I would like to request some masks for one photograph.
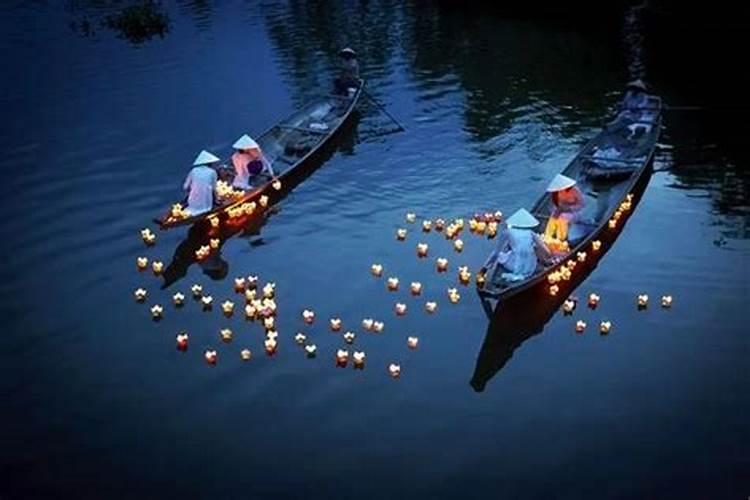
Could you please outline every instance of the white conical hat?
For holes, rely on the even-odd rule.
[[[345,47],[339,51],[339,55],[342,56],[347,55],[345,56],[350,56],[354,57],[356,56],[356,52],[350,47]]]
[[[507,219],[506,223],[508,227],[525,228],[533,228],[539,225],[539,221],[529,212],[526,209],[522,208],[517,211],[509,218]]]
[[[633,88],[638,89],[643,91],[647,91],[649,89],[648,88],[645,82],[641,79],[637,79],[627,83],[627,88]]]
[[[569,188],[576,184],[575,180],[562,174],[557,174],[550,183],[547,188],[547,192],[554,192]]]
[[[260,148],[256,141],[248,135],[244,134],[233,144],[233,148],[239,150],[256,149],[260,149]]]
[[[203,149],[198,155],[194,161],[193,165],[195,166],[208,164],[220,161],[220,159],[211,153]]]

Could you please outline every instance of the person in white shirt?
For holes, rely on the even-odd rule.
[[[189,173],[184,183],[183,187],[188,193],[188,202],[186,210],[190,215],[196,215],[210,211],[213,207],[213,193],[218,177],[217,171],[211,165],[218,163],[220,159],[204,149],[196,158],[193,164],[194,166]]]

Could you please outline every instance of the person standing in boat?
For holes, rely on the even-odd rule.
[[[233,187],[245,190],[252,188],[250,181],[251,177],[256,176],[264,171],[273,176],[274,174],[270,164],[263,154],[259,145],[249,135],[244,134],[233,144],[233,148],[237,151],[232,155],[231,161],[235,172],[232,183]]]
[[[541,237],[533,229],[539,225],[539,221],[523,207],[513,214],[506,222],[505,226],[498,235],[496,247],[480,270],[479,274],[486,275],[488,270],[499,265],[504,279],[511,281],[519,281],[527,278],[535,272],[539,261],[546,263],[552,261],[552,255]]]
[[[356,52],[348,46],[339,52],[339,56],[341,61],[341,68],[340,76],[334,81],[335,93],[342,95],[349,95],[349,88],[358,88],[360,78],[358,61]]]
[[[562,174],[557,174],[546,190],[551,194],[552,210],[545,232],[545,240],[549,243],[555,240],[561,243],[567,242],[571,225],[580,220],[584,205],[584,198],[582,192],[576,187],[577,182],[573,179]]]
[[[221,160],[217,157],[204,149],[196,158],[193,164],[194,166],[189,173],[184,183],[183,187],[188,193],[188,205],[186,209],[191,215],[195,215],[213,210],[213,192],[218,178],[217,171],[213,167]]]

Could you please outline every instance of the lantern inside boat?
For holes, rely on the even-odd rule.
[[[586,322],[582,320],[578,320],[575,325],[575,330],[577,333],[581,333],[585,330],[586,326]]]
[[[148,293],[145,289],[141,288],[139,288],[134,291],[134,296],[136,301],[140,303],[144,302],[146,300]]]
[[[259,199],[259,205],[264,208],[266,208],[268,205],[269,198],[265,195],[262,195]]]
[[[608,223],[608,227],[611,229],[612,229],[616,228],[617,224],[617,223],[616,219],[610,219]]]
[[[601,247],[601,241],[599,240],[596,240],[592,241],[592,248],[594,251],[598,251]]]
[[[486,284],[486,276],[483,272],[478,272],[476,275],[476,284],[478,288],[483,288]]]
[[[214,350],[209,350],[211,349],[204,351],[204,358],[207,363],[212,366],[216,364],[218,356],[217,352]]]
[[[272,183],[273,190],[274,189],[277,191],[281,190],[282,186],[282,184],[280,180],[277,180]]]
[[[389,373],[392,378],[398,378],[400,377],[401,369],[400,365],[393,363],[392,362],[389,366]]]
[[[549,288],[549,295],[551,296],[555,296],[558,294],[559,290],[559,286],[555,284],[556,285],[550,285]]]
[[[672,304],[673,300],[671,295],[665,295],[661,297],[661,306],[664,308],[670,308]]]
[[[407,345],[410,349],[415,350],[418,346],[419,341],[418,337],[413,336],[409,336],[407,339]]]
[[[371,267],[371,272],[374,276],[378,277],[382,276],[383,268],[383,266],[379,264],[373,264]]]
[[[216,228],[218,228],[220,224],[220,221],[218,217],[210,217],[209,220],[211,227]]]
[[[211,249],[218,249],[220,245],[220,239],[218,238],[211,238],[209,241],[209,245]]]
[[[425,243],[419,243],[416,248],[418,257],[422,258],[427,256],[428,252],[428,245]]]
[[[586,252],[582,252],[580,251],[578,252],[577,253],[577,258],[578,262],[582,263],[586,261],[587,256]]]

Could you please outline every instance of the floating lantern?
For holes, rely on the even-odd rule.
[[[257,313],[257,308],[252,305],[253,304],[249,304],[245,306],[245,313],[246,319],[253,319],[256,317]]]
[[[252,356],[252,352],[248,349],[243,349],[240,353],[241,359],[244,361],[248,361],[250,360]]]
[[[559,290],[559,286],[555,284],[556,285],[550,285],[549,290],[549,295],[551,296],[555,296],[558,294]]]
[[[422,258],[427,256],[428,252],[428,245],[425,243],[419,243],[416,248],[418,257]]]
[[[298,332],[294,337],[295,341],[298,345],[302,345],[305,343],[306,339],[306,335],[302,332]]]
[[[251,302],[257,298],[257,294],[256,290],[252,289],[246,289],[244,293],[245,298],[247,303]]]
[[[315,314],[313,311],[307,309],[302,312],[302,316],[303,320],[306,324],[311,324],[314,322]]]
[[[380,321],[373,321],[372,330],[376,333],[380,333],[383,331],[384,327],[384,323]]]
[[[425,232],[430,232],[430,231],[432,227],[432,222],[429,220],[424,220],[422,223],[422,230]]]
[[[267,338],[264,342],[264,347],[266,352],[269,356],[275,354],[277,347],[277,342],[275,339],[271,338]]]
[[[177,349],[183,352],[187,350],[188,346],[189,337],[186,332],[181,332],[176,335],[176,345]]]
[[[348,363],[349,353],[347,350],[339,349],[336,354],[336,365],[339,367],[346,367]]]
[[[575,328],[575,330],[577,333],[581,333],[585,330],[586,326],[586,322],[582,320],[578,320],[576,323]]]
[[[431,314],[435,312],[437,308],[437,303],[435,302],[426,302],[425,305],[425,310],[429,313]]]
[[[410,285],[410,290],[412,295],[414,296],[418,296],[421,294],[422,290],[422,284],[419,282],[412,282]]]
[[[477,229],[478,222],[476,219],[472,218],[471,220],[470,218],[469,225],[470,231],[475,232]]]
[[[396,236],[398,240],[402,241],[406,239],[407,234],[407,230],[403,228],[399,228],[396,233]]]
[[[235,292],[240,293],[244,292],[245,290],[246,285],[246,281],[244,277],[238,277],[234,279],[234,288]]]
[[[463,249],[464,245],[462,240],[460,239],[458,239],[454,241],[454,247],[455,251],[460,253]]]
[[[146,229],[141,230],[141,236],[143,240],[146,245],[150,246],[154,244],[156,239],[156,235],[152,233],[152,231],[148,228],[144,228]]]
[[[275,292],[275,283],[271,282],[269,282],[264,286],[263,291],[263,296],[266,298],[270,298],[268,299],[274,298]]]
[[[664,308],[670,308],[673,300],[671,295],[665,295],[661,297],[661,306]]]
[[[223,342],[227,343],[231,342],[232,338],[233,338],[233,334],[232,330],[227,328],[228,329],[224,329],[220,330],[220,336]]]
[[[183,305],[185,297],[184,294],[180,293],[181,292],[176,292],[172,297],[173,302],[175,306],[179,307]]]
[[[407,313],[407,308],[406,304],[402,303],[396,303],[395,308],[395,314],[398,316],[403,316]]]
[[[501,222],[503,215],[503,213],[499,210],[494,213],[494,221],[498,223]]]
[[[349,331],[347,331],[343,336],[343,338],[347,344],[352,344],[355,338],[355,334],[353,332]]]
[[[164,268],[163,262],[159,261],[153,261],[152,264],[152,270],[155,276],[156,275],[160,275],[163,271],[163,266]]]
[[[407,339],[407,344],[410,349],[415,349],[418,347],[418,343],[419,341],[418,337],[410,336]]]
[[[218,238],[211,238],[209,241],[209,245],[211,249],[218,249],[220,245],[220,239]]]
[[[195,256],[197,260],[203,260],[207,258],[210,254],[210,247],[206,245],[204,245],[199,248],[199,249],[195,251]]]
[[[365,359],[366,357],[364,352],[362,351],[354,351],[353,356],[353,365],[355,369],[363,369],[365,365]]]
[[[315,344],[310,344],[305,346],[305,352],[307,357],[309,358],[313,358],[316,356],[317,348]]]
[[[445,226],[445,222],[443,219],[439,218],[435,220],[435,230],[439,232],[443,230]]]
[[[234,303],[228,300],[224,301],[221,306],[224,314],[228,317],[232,315],[234,310]]]
[[[597,307],[600,300],[600,296],[594,293],[591,293],[588,298],[588,305],[591,309],[595,309]]]
[[[407,213],[406,216],[406,220],[408,223],[412,223],[415,222],[416,218],[416,214],[412,213]]]
[[[278,337],[278,332],[272,329],[269,329],[266,333],[266,338],[269,339],[276,340]]]
[[[373,276],[377,277],[381,277],[382,275],[383,270],[383,266],[379,264],[373,264],[371,267],[371,272]]]
[[[387,286],[388,290],[393,291],[399,290],[398,289],[399,282],[398,278],[394,277],[389,277],[387,281]]]
[[[212,308],[213,300],[212,296],[208,295],[201,296],[201,300],[203,307],[204,310],[208,310]]]
[[[576,303],[574,300],[570,299],[566,299],[564,303],[563,304],[563,311],[565,315],[571,315],[573,311],[574,311],[576,307]]]
[[[335,332],[340,330],[342,325],[342,321],[339,317],[334,317],[329,320],[329,325],[331,330]]]
[[[150,310],[152,317],[154,320],[158,320],[162,318],[163,312],[163,308],[160,304],[155,304]]]
[[[585,262],[587,256],[586,252],[577,252],[577,261],[581,263]]]
[[[214,350],[206,350],[204,353],[204,358],[207,363],[212,366],[216,364],[218,356],[217,352]]]
[[[401,369],[400,365],[393,363],[392,362],[389,366],[389,374],[390,374],[392,378],[399,378],[400,376]]]
[[[250,275],[247,277],[246,284],[246,288],[251,290],[255,290],[257,287],[258,281],[259,279],[257,275]]]
[[[436,259],[436,267],[438,272],[446,272],[448,268],[448,260],[445,258],[440,258]]]
[[[454,304],[459,302],[460,300],[460,295],[457,290],[456,288],[449,288],[448,291],[448,295],[450,302]]]
[[[366,331],[372,331],[374,323],[374,320],[370,318],[363,319],[362,326]]]
[[[640,294],[637,298],[637,305],[639,309],[643,309],[647,307],[648,305],[648,295],[644,294]]]
[[[485,274],[480,272],[476,274],[476,283],[477,287],[482,288],[486,285],[486,278]]]
[[[268,206],[268,202],[269,200],[268,196],[264,195],[262,195],[259,200],[259,205],[264,208]]]
[[[481,235],[484,234],[487,228],[487,223],[483,221],[478,221],[476,225],[476,233]]]
[[[459,231],[464,229],[465,224],[464,223],[464,219],[460,218],[456,219],[454,219],[454,224]]]
[[[264,318],[263,322],[264,324],[264,328],[268,331],[270,331],[274,329],[275,325],[275,320],[273,316],[269,316],[269,317]]]
[[[281,190],[282,186],[282,184],[280,180],[277,180],[272,183],[273,190],[274,189],[277,191]]]
[[[592,248],[594,251],[598,251],[601,247],[601,241],[599,240],[596,240],[592,241]]]
[[[469,271],[467,266],[460,266],[458,276],[460,283],[464,285],[468,285],[470,282],[471,278],[471,274]]]
[[[455,236],[458,230],[452,223],[451,225],[450,225],[446,228],[445,233],[445,238],[448,239],[453,239]]]
[[[138,257],[136,261],[137,267],[140,270],[144,270],[147,268],[148,264],[148,258],[146,257]]]
[[[609,321],[601,321],[600,324],[600,333],[604,335],[608,334],[610,332],[611,326],[611,322]]]
[[[145,289],[141,288],[139,288],[134,291],[134,296],[136,301],[140,303],[144,302],[146,300],[148,293]]]

